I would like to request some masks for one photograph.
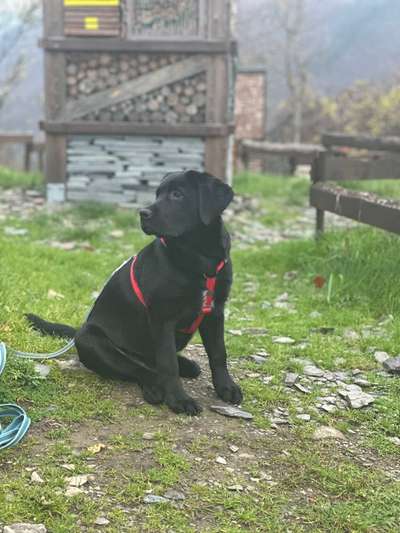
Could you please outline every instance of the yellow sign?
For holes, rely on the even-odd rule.
[[[98,30],[99,28],[99,19],[96,17],[85,17],[84,23],[85,21],[85,29],[88,30]]]
[[[98,7],[119,6],[120,4],[120,0],[64,0],[64,6],[69,7]]]

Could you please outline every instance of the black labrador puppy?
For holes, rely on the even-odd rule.
[[[196,415],[202,410],[197,402],[185,392],[180,377],[196,378],[201,371],[196,363],[178,354],[188,343],[194,333],[198,328],[209,359],[214,387],[219,397],[228,402],[239,404],[243,398],[240,388],[232,379],[227,368],[227,358],[224,340],[224,308],[232,281],[232,265],[229,257],[230,237],[223,224],[221,214],[233,199],[233,190],[214,176],[194,171],[167,174],[156,192],[156,202],[139,212],[144,233],[158,237],[133,258],[127,261],[112,275],[97,299],[83,326],[77,330],[71,327],[47,322],[34,315],[27,315],[33,327],[43,333],[74,338],[80,361],[88,368],[103,376],[136,382],[142,387],[144,400],[152,404],[166,403],[174,412]]]

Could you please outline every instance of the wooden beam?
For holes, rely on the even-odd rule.
[[[195,124],[174,124],[176,125],[120,122],[105,123],[99,122],[41,122],[39,127],[50,134],[62,134],[66,135],[71,134],[78,135],[82,134],[95,135],[132,135],[167,136],[200,137],[224,137],[231,133],[232,126],[217,123]]]
[[[43,0],[43,15],[44,33],[45,37],[54,38],[61,38],[64,34],[63,0]]]
[[[59,135],[47,135],[46,138],[45,163],[45,174],[47,183],[62,183],[65,181],[66,173],[66,156],[67,152],[66,145],[66,137]]]
[[[400,203],[389,200],[382,199],[370,193],[350,191],[340,187],[335,187],[320,183],[316,183],[311,186],[310,195],[310,205],[321,211],[327,211],[376,227],[398,234],[400,234]]]
[[[347,135],[336,133],[324,133],[321,138],[322,144],[326,147],[344,147],[361,149],[383,151],[389,151],[400,152],[400,137],[374,137],[366,135]]]
[[[64,120],[73,120],[124,101],[150,92],[158,89],[164,86],[195,75],[205,71],[207,66],[207,59],[203,57],[194,56],[149,73],[110,89],[105,90],[78,100],[78,101],[69,101],[65,107]]]
[[[386,155],[381,158],[367,158],[363,159],[325,153],[320,157],[319,176],[319,180],[332,181],[372,180],[383,179],[400,179],[400,157],[393,155]]]
[[[291,156],[296,155],[309,155],[314,156],[325,151],[324,147],[321,145],[294,143],[276,143],[246,140],[241,142],[241,149],[252,153],[263,154],[278,154]]]
[[[8,132],[7,132],[0,132],[0,144],[13,143],[24,143],[22,144],[28,143],[32,143],[33,141],[33,134],[31,133]]]
[[[234,48],[236,44],[232,41],[210,40],[196,39],[183,39],[175,41],[171,40],[155,39],[156,40],[142,39],[126,40],[114,38],[104,39],[94,37],[90,39],[84,38],[62,38],[58,37],[39,40],[39,45],[47,51],[72,52],[70,51],[89,52],[154,52],[177,53],[185,53],[225,54],[230,53]]]

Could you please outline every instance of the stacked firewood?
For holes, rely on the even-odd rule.
[[[206,74],[199,74],[192,77],[165,86],[158,90],[150,92],[140,96],[102,109],[95,113],[91,113],[83,118],[88,121],[117,122],[166,123],[174,124],[185,123],[201,123],[206,121]],[[133,57],[125,54],[70,54],[67,63],[67,95],[69,99],[75,100],[116,87],[124,83],[182,60],[188,57],[182,54],[138,54]]]

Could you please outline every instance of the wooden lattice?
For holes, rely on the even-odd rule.
[[[197,36],[200,32],[202,0],[132,0],[128,10],[128,27],[132,36],[166,37]]]

